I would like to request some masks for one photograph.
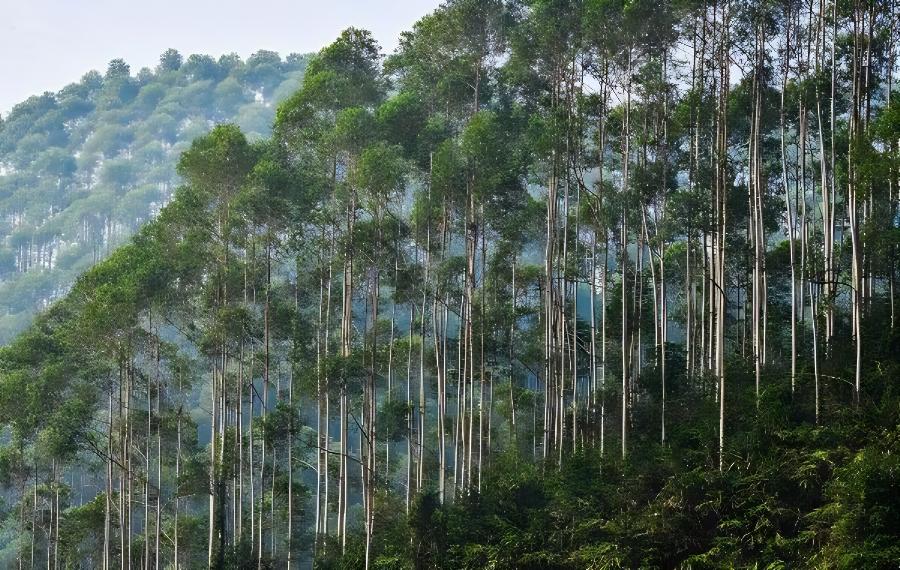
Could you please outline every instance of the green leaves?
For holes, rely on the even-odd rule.
[[[337,40],[319,52],[310,62],[307,68],[303,86],[304,98],[312,103],[334,111],[350,107],[373,105],[383,97],[384,85],[379,75],[380,59],[380,49],[370,32],[355,28],[348,28],[342,32]]]
[[[429,119],[426,108],[423,102],[415,93],[404,91],[388,99],[379,106],[376,112],[376,118],[380,131],[388,143],[401,146],[406,156],[414,160],[423,168],[427,168],[428,153],[441,138],[439,134],[434,133],[435,129],[428,129],[427,123]]]
[[[365,189],[371,211],[379,211],[386,203],[400,195],[406,182],[407,166],[402,156],[400,147],[390,146],[383,142],[377,142],[363,150],[359,158],[353,181],[360,188]]]
[[[191,145],[190,149],[183,154],[178,163],[178,171],[191,185],[194,190],[207,193],[210,199],[216,199],[223,203],[227,202],[239,189],[244,183],[253,165],[255,153],[238,127],[232,124],[216,126],[208,135],[196,139]]]
[[[332,145],[339,151],[345,152],[354,157],[358,156],[364,148],[373,142],[377,134],[375,119],[367,108],[354,106],[342,109],[336,116],[333,130],[329,138]]]

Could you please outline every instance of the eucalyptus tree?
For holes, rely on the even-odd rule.
[[[380,141],[375,141],[361,151],[351,183],[361,190],[361,199],[372,218],[374,233],[374,243],[370,244],[370,258],[367,264],[371,291],[371,355],[364,389],[362,427],[365,444],[363,471],[363,493],[365,517],[366,550],[365,565],[367,569],[370,565],[371,544],[375,521],[376,467],[377,436],[376,423],[378,403],[376,378],[378,374],[378,318],[381,299],[381,280],[383,259],[391,259],[386,250],[384,225],[391,223],[389,205],[396,200],[404,185],[406,168],[400,149]]]
[[[447,413],[449,294],[446,280],[437,279],[441,272],[434,266],[444,263],[452,245],[454,226],[453,214],[465,196],[464,175],[456,142],[451,138],[458,129],[458,117],[467,109],[469,62],[454,49],[458,35],[451,8],[444,7],[418,21],[411,31],[403,34],[398,50],[386,61],[386,70],[400,86],[401,93],[381,107],[378,114],[385,125],[385,136],[394,142],[399,142],[424,176],[424,186],[415,193],[410,219],[413,231],[415,263],[425,270],[420,287],[415,287],[421,300],[420,305],[409,298],[411,323],[418,308],[420,327],[420,355],[419,370],[424,374],[424,363],[420,361],[424,350],[427,302],[430,295],[432,302],[432,331],[437,379],[438,483],[441,501],[445,497],[447,466],[446,433],[445,424]],[[423,374],[418,379],[420,396],[419,406],[413,407],[411,385],[411,345],[407,361],[407,454],[406,507],[408,511],[413,488],[421,486],[424,464],[425,393]],[[454,474],[459,466],[457,440],[459,430],[454,430]],[[411,119],[421,124],[415,133],[404,132]],[[414,450],[419,450],[414,474]],[[459,483],[459,478],[454,476],[454,489]],[[413,330],[410,326],[409,341],[413,339]],[[417,431],[418,435],[414,448],[413,435]],[[425,258],[420,265],[420,254]]]
[[[566,376],[570,374],[573,391],[578,377],[577,366],[567,366],[570,350],[577,363],[577,344],[574,340],[577,323],[574,313],[570,321],[574,328],[569,332],[569,318],[566,313],[574,276],[569,275],[568,260],[570,197],[576,187],[572,170],[579,164],[578,151],[583,135],[575,115],[582,86],[581,5],[577,2],[524,2],[524,14],[513,35],[511,60],[508,67],[533,113],[532,146],[540,175],[546,178],[546,229],[544,257],[543,318],[545,352],[543,376],[544,388],[544,426],[543,451],[545,458],[555,449],[561,462],[566,423]],[[576,412],[573,401],[573,423]],[[573,425],[573,438],[577,428]],[[577,299],[577,287],[573,298]]]
[[[479,305],[479,366],[477,450],[477,488],[481,489],[482,472],[486,454],[490,455],[492,398],[494,371],[488,369],[488,361],[497,362],[497,355],[485,354],[486,338],[486,314],[489,302],[486,286],[489,230],[497,234],[507,230],[508,218],[519,219],[521,215],[519,211],[527,207],[529,201],[523,185],[525,170],[522,136],[526,126],[526,118],[519,108],[509,108],[496,111],[482,111],[472,117],[460,137],[460,149],[468,164],[479,172],[469,191],[479,205],[478,215],[481,220],[481,267],[476,271],[482,278]],[[469,472],[473,467],[474,441],[470,439],[468,457]],[[470,398],[474,398],[475,386],[470,383]],[[495,344],[489,340],[488,345]]]
[[[340,340],[340,358],[349,359],[352,347],[354,245],[353,236],[359,205],[356,171],[360,155],[376,132],[373,110],[383,97],[385,87],[380,68],[381,58],[379,47],[368,31],[349,28],[333,43],[322,50],[310,61],[301,90],[280,109],[277,127],[288,140],[300,146],[295,151],[300,157],[312,155],[314,168],[322,168],[330,174],[331,186],[329,201],[336,212],[341,212],[343,237],[343,265]],[[348,378],[342,376],[339,380],[340,398],[340,464],[337,532],[346,547],[349,463],[349,395],[347,389]],[[301,136],[312,132],[317,138],[313,141],[304,140]],[[312,141],[312,149],[305,148]]]
[[[233,235],[230,210],[234,199],[246,182],[255,161],[255,153],[240,130],[233,126],[228,125],[215,128],[208,136],[195,140],[190,149],[183,154],[178,166],[179,172],[188,182],[197,196],[204,200],[212,214],[210,218],[209,237],[214,240],[215,270],[210,282],[213,320],[217,319],[217,313],[227,311],[229,303],[228,275]],[[217,543],[219,560],[224,555],[225,537],[225,483],[223,479],[226,418],[226,394],[225,377],[229,362],[228,340],[224,333],[210,339],[211,351],[208,355],[212,369],[210,458],[209,477],[208,560],[211,567],[214,563],[215,547]]]
[[[494,61],[502,52],[503,41],[502,30],[507,16],[501,1],[478,2],[471,0],[453,0],[443,5],[432,14],[417,23],[413,31],[402,38],[398,54],[392,58],[389,68],[399,76],[401,85],[409,85],[433,112],[443,114],[452,135],[458,135],[488,102],[492,84],[491,69]],[[475,315],[476,263],[479,239],[482,234],[481,205],[474,194],[479,174],[476,166],[470,162],[466,166],[464,199],[447,203],[446,208],[455,209],[465,240],[466,264],[460,345],[465,369],[460,376],[468,387],[470,414],[474,407],[471,388],[474,384],[476,375],[474,319]],[[473,437],[467,438],[468,452],[456,456],[456,464],[462,469],[454,485],[461,490],[467,489],[472,481],[473,465],[470,461]],[[425,411],[424,376],[422,371],[419,379],[420,393],[418,415],[418,448],[425,449]],[[426,222],[423,238],[427,269],[432,262],[428,255],[431,246],[432,226]],[[423,290],[421,316],[423,325],[430,281],[427,271]],[[415,484],[421,488],[425,476],[424,463],[420,458]],[[437,150],[431,145],[429,152]],[[471,433],[475,425],[470,423]]]

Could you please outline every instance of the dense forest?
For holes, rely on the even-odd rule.
[[[21,568],[676,568],[895,568],[900,560],[900,364],[895,292],[900,231],[900,102],[894,92],[900,10],[896,0],[448,0],[402,35],[396,52],[384,54],[369,32],[351,27],[307,61],[300,88],[277,107],[271,138],[249,137],[235,124],[222,124],[192,142],[176,163],[182,185],[153,221],[76,281],[71,291],[0,352],[2,565]]]
[[[104,75],[94,70],[58,92],[28,98],[0,121],[0,338],[5,343],[29,325],[36,312],[67,292],[77,276],[122,244],[167,203],[179,182],[175,169],[178,158],[194,138],[208,132],[215,123],[233,121],[253,140],[269,137],[277,105],[299,88],[307,57],[292,54],[284,60],[276,53],[262,50],[244,60],[233,54],[214,59],[206,55],[183,56],[173,49],[163,53],[155,70],[144,68],[132,76],[129,65],[121,59],[111,60]]]

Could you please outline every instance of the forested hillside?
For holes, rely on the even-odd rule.
[[[894,85],[900,10],[896,0],[850,1],[448,0],[401,37],[398,50],[387,56],[365,30],[350,28],[309,60],[300,88],[278,106],[271,138],[252,137],[238,124],[221,125],[194,140],[178,159],[179,187],[170,203],[129,242],[80,277],[72,290],[0,353],[0,397],[3,546],[0,563],[13,567],[84,568],[675,568],[895,568],[900,560],[900,349],[895,300],[900,189],[900,103]]]
[[[198,53],[185,58],[175,50],[166,51],[155,69],[143,68],[134,75],[124,60],[112,60],[103,76],[95,70],[60,91],[31,97],[0,119],[0,259],[0,342],[7,342],[30,323],[35,313],[66,292],[77,276],[124,242],[167,203],[179,181],[174,169],[178,158],[194,138],[209,131],[214,123],[235,122],[253,139],[268,137],[277,103],[298,89],[307,58],[292,54],[284,60],[275,52],[259,51],[244,61],[234,54],[215,59]]]

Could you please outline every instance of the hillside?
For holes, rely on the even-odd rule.
[[[181,182],[159,214],[77,279],[74,285],[0,352],[0,565],[56,568],[600,570],[626,568],[896,568],[900,553],[900,342],[896,293],[900,243],[900,101],[897,91],[897,3],[662,2],[647,0],[448,0],[401,36],[397,51],[385,55],[369,31],[350,27],[309,59],[298,87],[277,106],[269,137],[232,123],[218,125],[183,145],[174,170]]]
[[[254,140],[268,136],[277,103],[296,90],[302,77],[307,57],[294,54],[284,59],[274,52],[259,51],[244,61],[234,54],[217,59],[197,54],[186,57],[171,49],[162,55],[158,66],[133,73],[123,60],[112,60],[104,75],[93,70],[58,92],[31,97],[0,120],[0,343],[7,342],[30,322],[36,312],[66,292],[79,274],[107,255],[159,212],[180,181],[174,169],[178,157],[194,138],[210,130],[215,123],[235,122]]]

